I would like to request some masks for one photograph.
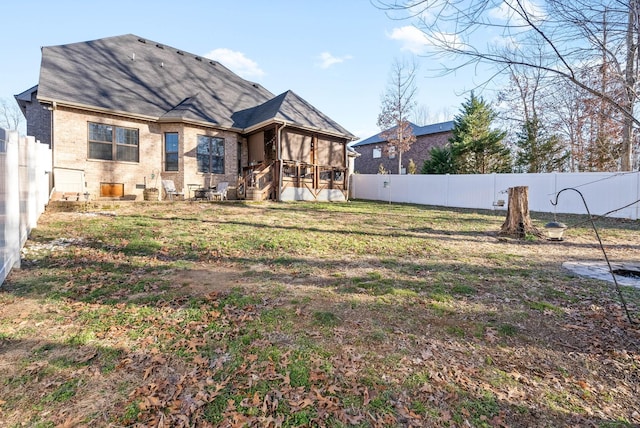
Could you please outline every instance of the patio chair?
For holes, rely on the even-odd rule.
[[[166,194],[169,199],[169,200],[173,201],[175,197],[180,196],[184,199],[184,192],[181,192],[177,191],[174,183],[173,180],[162,180],[162,184]]]
[[[227,194],[229,183],[227,182],[221,182],[216,185],[216,190],[210,193],[212,201],[213,200],[222,200],[220,201],[227,199]]]

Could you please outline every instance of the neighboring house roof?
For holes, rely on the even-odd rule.
[[[38,85],[36,85],[14,96],[14,98],[17,102],[23,114],[26,118],[26,103],[31,102],[32,100],[32,96],[34,93],[37,94]]]
[[[453,120],[444,122],[422,126],[415,125],[415,124],[410,122],[410,125],[413,131],[413,134],[417,137],[443,132],[447,132],[453,130],[454,124]],[[357,142],[350,145],[352,147],[356,147],[386,142],[386,140],[381,137],[382,132]],[[395,129],[395,128],[390,128],[390,130]]]
[[[38,86],[36,85],[16,95],[15,94],[14,98],[19,101],[31,101],[31,97],[33,93],[38,91],[37,90]]]
[[[349,139],[356,139],[353,135],[293,93],[287,92],[277,97],[259,84],[245,80],[217,62],[142,38],[131,34],[43,48],[39,84],[37,88],[39,100],[163,121],[180,121],[200,123],[228,129],[244,130],[254,124],[253,117],[260,118],[262,122],[290,120],[291,124],[336,134]],[[279,107],[274,110],[264,107],[272,103]]]

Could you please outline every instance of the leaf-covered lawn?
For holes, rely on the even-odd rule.
[[[509,426],[583,426],[620,427],[640,425],[640,289],[622,288],[634,325],[629,323],[612,284],[569,275],[561,266],[563,261],[603,259],[590,225],[581,216],[560,216],[558,220],[579,226],[568,229],[564,243],[532,238],[520,241],[497,237],[505,213],[352,201],[348,203],[139,203],[89,206],[78,212],[46,211],[27,243],[21,269],[14,270],[0,291],[0,426],[172,426],[390,426]],[[610,260],[640,263],[640,223],[606,218],[597,223]],[[535,213],[534,221],[540,228],[553,216]]]

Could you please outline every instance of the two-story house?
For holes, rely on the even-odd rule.
[[[411,158],[415,162],[419,173],[425,160],[429,158],[431,149],[435,147],[445,147],[452,136],[453,120],[424,126],[420,126],[410,123],[413,133],[416,137],[416,141],[411,145],[409,150],[402,154],[402,169],[404,174]],[[361,155],[355,159],[354,169],[356,173],[367,174],[378,174],[381,165],[385,170],[395,174],[398,174],[398,162],[397,155],[393,150],[389,150],[388,143],[382,138],[381,134],[377,134],[350,145]]]

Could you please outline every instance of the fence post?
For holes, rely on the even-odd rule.
[[[20,206],[18,136],[17,131],[6,131],[0,128],[0,141],[4,141],[3,147],[4,153],[0,149],[0,174],[2,178],[0,182],[0,201],[4,207],[0,212],[0,216],[5,217],[1,227],[0,246],[0,285],[4,282],[11,269],[20,267]]]
[[[637,195],[636,200],[640,200],[640,172],[636,172],[637,181],[636,179],[636,185]],[[636,203],[636,211],[635,220],[640,220],[640,203]]]
[[[38,215],[37,202],[37,182],[36,178],[37,164],[37,151],[35,138],[31,136],[21,138],[26,147],[26,174],[27,180],[25,188],[26,192],[28,211],[28,217],[27,237],[29,236],[31,231],[37,226]]]

